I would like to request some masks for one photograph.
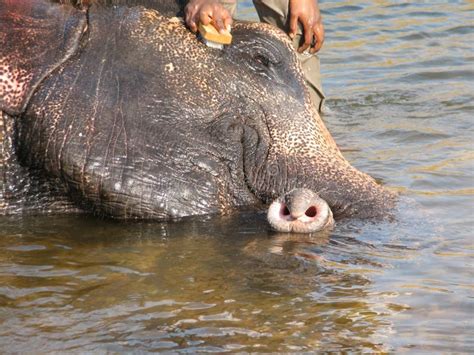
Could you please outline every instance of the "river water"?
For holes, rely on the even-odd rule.
[[[234,216],[203,218],[172,224],[115,223],[82,216],[11,218],[0,218],[0,352],[99,351],[174,351],[178,352],[215,351],[355,351],[474,352],[473,263],[474,191],[473,184],[474,50],[474,6],[472,2],[421,4],[376,0],[370,1],[323,1],[322,6],[327,39],[321,54],[324,88],[328,98],[324,119],[346,156],[356,166],[402,194],[397,222],[376,224],[352,220],[339,222],[333,232],[312,239],[269,233],[263,215],[249,211]],[[241,18],[256,19],[249,2],[239,4]]]

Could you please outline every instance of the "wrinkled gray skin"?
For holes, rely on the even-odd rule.
[[[2,184],[1,213],[89,211],[97,214],[116,218],[169,219],[193,215],[228,213],[240,206],[263,205],[296,188],[306,188],[316,192],[329,204],[335,216],[379,217],[388,215],[395,202],[395,196],[380,186],[369,176],[356,170],[344,159],[309,99],[295,54],[286,35],[274,28],[261,24],[236,22],[233,27],[233,44],[220,51],[207,48],[176,18],[165,17],[145,7],[103,7],[95,5],[82,9],[37,0],[28,11],[18,5],[0,3],[0,57],[1,161]]]

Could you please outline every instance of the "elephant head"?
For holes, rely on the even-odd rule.
[[[181,19],[162,16],[159,12],[142,7],[105,7],[93,5],[83,10],[42,1],[36,2],[34,14],[24,14],[20,20],[1,8],[0,40],[13,34],[20,40],[0,50],[1,77],[10,79],[0,99],[1,109],[16,119],[16,152],[23,165],[40,171],[64,184],[69,196],[83,208],[102,215],[118,218],[170,219],[193,215],[228,212],[240,206],[266,204],[296,189],[309,189],[327,201],[335,216],[374,217],[388,215],[395,202],[395,196],[379,185],[370,177],[351,166],[344,158],[311,102],[294,50],[285,34],[267,25],[237,21],[233,28],[233,43],[222,50],[210,49],[185,28]],[[37,46],[25,48],[27,39]],[[15,21],[16,27],[7,27]]]

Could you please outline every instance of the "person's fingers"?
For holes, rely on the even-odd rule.
[[[213,15],[212,7],[205,5],[200,9],[199,16],[199,21],[204,25],[208,25],[211,21],[211,19]]]
[[[310,54],[312,54],[316,53],[317,49],[320,44],[321,39],[320,38],[318,30],[318,24],[316,23],[312,28],[313,36],[313,40],[311,44],[311,48],[309,50]]]
[[[313,32],[311,27],[309,24],[309,22],[304,22],[303,25],[304,43],[298,48],[298,52],[301,53],[302,53],[310,46],[313,39]]]
[[[319,43],[319,40],[316,33],[316,29],[314,28],[311,29],[311,30],[313,33],[313,39],[309,49],[309,53],[312,54],[316,53],[316,49]]]
[[[185,9],[185,20],[186,24],[190,29],[192,32],[196,32],[197,30],[196,19],[197,9],[195,5],[193,6],[189,6],[188,4]]]
[[[218,17],[218,18],[212,21],[214,25],[214,26],[220,33],[225,32],[225,28],[224,23],[222,19],[223,18]]]
[[[229,16],[224,19],[224,25],[226,30],[229,30],[233,22],[233,20],[231,16],[230,17],[230,13]]]
[[[221,7],[221,11],[222,27],[222,31],[220,31],[221,33],[226,31],[230,29],[230,25],[232,24],[232,18],[230,12],[225,8],[221,6],[223,5],[218,5]]]
[[[289,36],[292,40],[294,38],[297,32],[298,20],[298,16],[294,14],[290,14],[290,21],[289,25],[290,25]]]
[[[217,8],[218,9],[214,9],[213,13],[212,22],[215,28],[220,32],[224,32],[225,30],[224,21],[223,17],[225,16],[225,10]]]
[[[196,33],[198,29],[196,23],[194,21],[190,21],[190,23],[188,25],[192,32]]]
[[[316,42],[310,52],[313,54],[318,52],[321,48],[324,42],[324,28],[322,24],[320,23],[321,24],[317,24],[314,28],[314,33],[316,41]]]

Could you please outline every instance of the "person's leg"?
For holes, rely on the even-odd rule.
[[[260,21],[273,25],[288,33],[289,27],[289,19],[288,15],[289,9],[289,0],[252,0],[257,11]],[[302,66],[305,78],[313,103],[320,113],[321,112],[322,104],[325,97],[322,90],[320,71],[320,64],[319,57],[315,54],[313,55],[306,53],[297,53],[298,58]],[[300,42],[302,39],[302,28],[299,23],[298,31],[293,41],[293,44],[296,50],[300,46]]]
[[[236,12],[237,6],[237,0],[219,0],[220,3],[229,11],[230,15],[234,18]]]

